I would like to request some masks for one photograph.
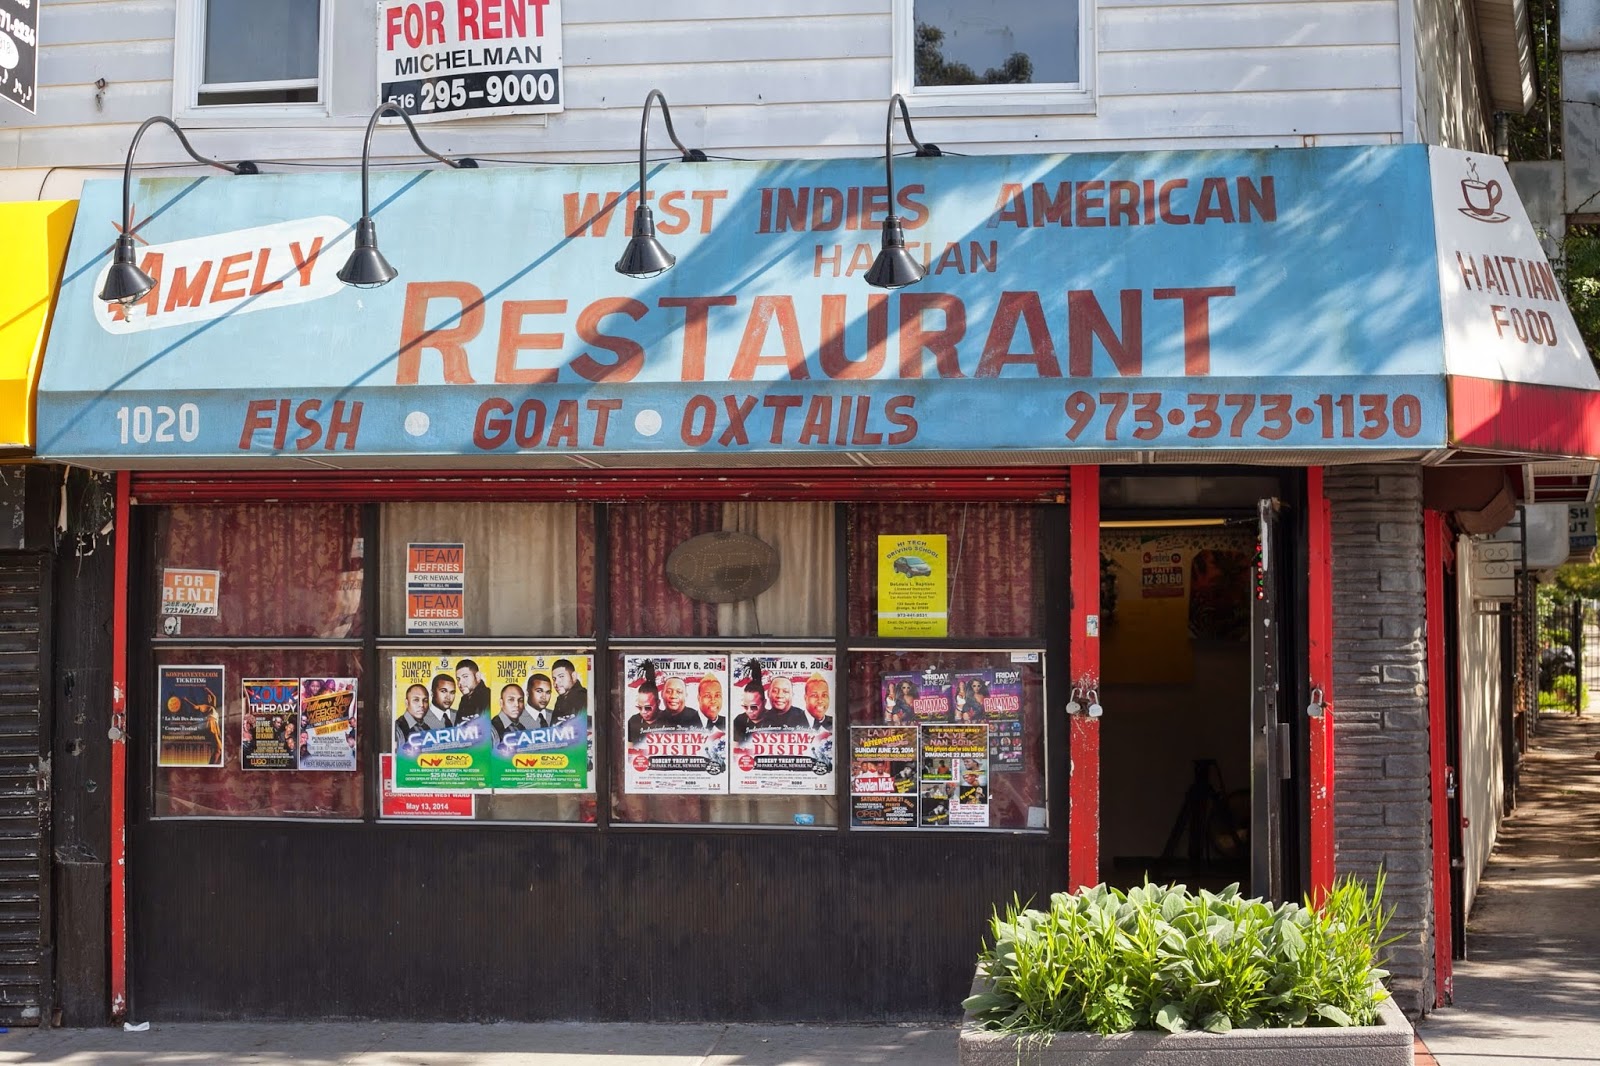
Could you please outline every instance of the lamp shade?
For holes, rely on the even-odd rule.
[[[99,296],[104,301],[129,304],[139,300],[154,287],[155,281],[134,263],[133,237],[125,232],[117,238],[112,263]]]
[[[344,284],[361,288],[374,288],[384,285],[398,276],[397,270],[390,265],[377,248],[374,222],[369,216],[363,216],[357,223],[354,249],[336,276]]]
[[[898,216],[890,215],[884,220],[881,250],[875,259],[865,278],[868,284],[878,288],[895,289],[921,281],[925,272],[920,263],[906,250],[901,221]]]
[[[636,278],[649,278],[659,275],[674,265],[677,259],[656,240],[652,209],[641,204],[635,211],[633,234],[615,268],[619,273]]]

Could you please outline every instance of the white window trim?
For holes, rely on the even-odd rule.
[[[1096,109],[1097,55],[1096,0],[1037,0],[1041,2],[1073,2],[1079,4],[1079,68],[1081,79],[1079,84],[947,86],[917,87],[914,83],[914,0],[893,0],[893,88],[920,112],[954,114],[1093,114]]]
[[[217,85],[208,85],[202,81],[204,66],[204,0],[177,0],[174,40],[173,113],[175,118],[204,125],[211,121],[227,123],[242,119],[285,118],[301,119],[330,117],[331,113],[331,51],[329,44],[335,0],[321,0],[319,5],[318,78]],[[265,90],[312,87],[318,87],[318,102],[311,103],[236,104],[201,106],[197,103],[200,92]]]

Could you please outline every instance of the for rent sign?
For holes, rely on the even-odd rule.
[[[378,97],[395,103],[416,120],[557,112],[563,107],[560,0],[382,0],[378,8]]]

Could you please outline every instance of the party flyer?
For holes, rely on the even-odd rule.
[[[996,669],[991,672],[985,706],[985,715],[989,724],[989,743],[990,771],[994,773],[1008,773],[1021,772],[1024,767],[1024,730],[1022,710],[1022,671],[1015,669]]]
[[[733,680],[740,707],[733,724],[733,794],[831,794],[834,790],[834,717],[830,709],[835,680],[835,656],[803,652],[782,652],[736,657]]]
[[[728,656],[692,654],[632,655],[624,657],[624,790],[629,793],[665,793],[728,794],[729,723],[727,714]]]
[[[437,791],[483,791],[489,787],[489,765],[493,731],[489,712],[489,687],[484,681],[478,661],[470,656],[398,656],[393,662],[393,710],[395,788]]]
[[[490,652],[476,658],[474,665],[482,671],[482,682],[493,695],[490,719],[493,743],[490,755],[489,784],[497,791],[530,792],[591,792],[591,722],[587,694],[592,673],[592,656],[561,652],[508,655]]]
[[[922,825],[930,827],[985,827],[989,824],[988,785],[988,726],[981,724],[926,725],[921,732],[922,761],[921,802]]]
[[[158,672],[157,766],[222,768],[224,764],[223,728],[219,698],[225,690],[225,668],[221,666],[160,665]]]
[[[357,679],[352,677],[337,678],[303,678],[300,682],[300,696],[298,769],[305,771],[354,772],[357,767]]]
[[[859,827],[888,828],[908,828],[917,826],[917,778],[918,732],[915,727],[883,726],[852,726],[851,731],[851,773],[852,825]]]
[[[950,672],[935,667],[918,673],[893,673],[883,675],[880,682],[880,693],[884,709],[884,723],[897,725],[951,721],[951,694],[952,678]]]
[[[299,726],[300,678],[277,679],[245,678],[241,681],[244,703],[241,734],[241,765],[244,770],[294,770],[297,765],[295,734]]]

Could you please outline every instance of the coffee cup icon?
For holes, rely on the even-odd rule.
[[[1462,179],[1460,184],[1464,200],[1467,206],[1463,211],[1486,219],[1497,215],[1497,206],[1503,197],[1503,190],[1500,182],[1496,180],[1483,181],[1475,179]]]

